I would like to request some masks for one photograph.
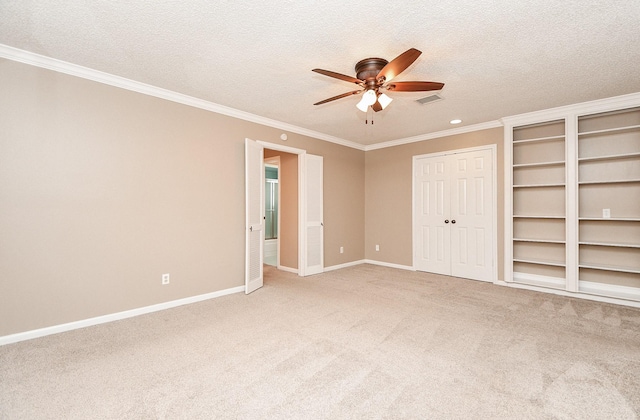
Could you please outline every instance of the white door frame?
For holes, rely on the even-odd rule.
[[[306,150],[263,141],[257,140],[258,144],[262,145],[265,149],[269,149],[298,155],[298,267],[297,274],[300,276],[306,276],[305,270],[304,247],[306,243],[305,209],[302,200],[306,195],[306,178],[304,166]]]
[[[412,249],[413,255],[412,262],[414,271],[418,271],[416,262],[417,254],[417,227],[415,209],[416,202],[415,189],[416,172],[418,160],[424,158],[438,157],[482,150],[488,150],[491,152],[492,168],[492,173],[491,177],[493,195],[491,205],[492,219],[493,225],[491,234],[492,236],[492,282],[496,283],[498,280],[497,272],[498,268],[497,259],[497,192],[497,145],[493,144],[467,148],[450,150],[427,154],[413,156],[412,161]]]

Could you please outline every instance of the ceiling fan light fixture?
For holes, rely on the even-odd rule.
[[[362,100],[368,105],[372,105],[376,103],[377,97],[376,92],[372,89],[367,89],[363,95],[363,99]]]
[[[363,112],[367,112],[369,105],[365,103],[364,99],[361,99],[356,106],[359,110]]]
[[[377,99],[383,109],[384,109],[390,104],[393,99],[383,93],[381,93],[378,97]]]
[[[369,89],[367,90],[366,90],[362,97],[361,101],[356,105],[358,109],[359,109],[363,112],[367,112],[368,107],[376,103],[377,97],[376,93],[373,89]]]

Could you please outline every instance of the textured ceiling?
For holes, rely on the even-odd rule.
[[[127,1],[47,0],[0,0],[0,44],[6,45],[141,82],[367,146],[450,129],[450,119],[461,118],[464,126],[494,121],[505,116],[640,91],[640,0],[597,1],[589,0],[452,1],[406,0],[399,2],[377,0],[345,2],[341,0],[260,2],[193,0],[189,1],[147,0]],[[311,105],[320,100],[353,90],[354,85],[311,72],[315,67],[355,76],[354,64],[367,56],[392,59],[412,46],[424,52],[415,63],[394,80],[420,80],[445,82],[441,101],[425,105],[414,101],[432,93],[388,93],[394,100],[386,110],[374,114],[375,125],[365,124],[366,114],[356,110],[357,95],[319,106]]]

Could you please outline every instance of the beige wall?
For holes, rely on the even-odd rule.
[[[367,259],[408,266],[413,266],[412,253],[412,156],[492,144],[497,144],[497,192],[496,202],[498,214],[498,278],[503,280],[503,260],[504,246],[503,233],[504,219],[503,215],[504,187],[503,128],[496,128],[403,145],[366,152],[365,177],[366,181],[365,194],[366,221],[365,226],[365,255]],[[380,251],[375,251],[375,244],[380,244]]]
[[[280,156],[280,164],[278,176],[281,200],[279,204],[280,218],[280,265],[294,269],[298,269],[298,155],[268,149],[264,149],[264,158]]]
[[[280,130],[0,58],[0,254],[0,336],[55,325],[240,286],[244,284],[244,138],[280,143]],[[364,259],[364,152],[289,132],[286,144],[324,157],[325,266]],[[171,273],[171,285],[161,286],[161,273]],[[341,245],[346,247],[344,255],[337,252]]]

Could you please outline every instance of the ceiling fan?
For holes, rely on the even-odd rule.
[[[360,89],[335,96],[313,104],[318,105],[364,92],[361,101],[356,105],[361,111],[366,112],[370,106],[376,112],[381,111],[393,100],[381,91],[385,90],[401,92],[432,91],[442,89],[445,83],[421,81],[406,81],[392,82],[391,80],[407,68],[421,55],[421,51],[411,48],[389,62],[381,58],[367,58],[360,61],[355,65],[356,77],[346,75],[322,69],[313,69],[312,71],[358,85]]]

